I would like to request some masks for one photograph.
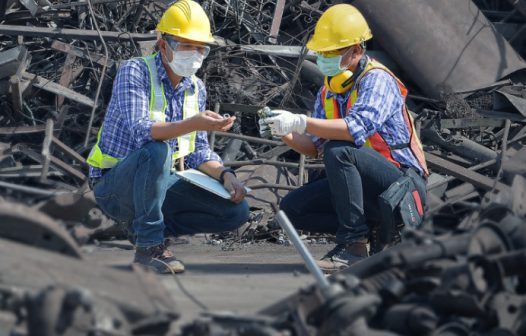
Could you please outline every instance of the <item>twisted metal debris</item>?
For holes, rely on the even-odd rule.
[[[411,89],[408,102],[424,144],[431,175],[427,186],[430,203],[423,231],[407,233],[403,244],[379,253],[331,280],[342,295],[322,301],[315,286],[262,311],[258,316],[226,316],[210,314],[184,328],[183,335],[258,334],[336,335],[341,334],[467,335],[471,330],[483,335],[520,335],[525,333],[525,244],[526,90],[525,64],[526,50],[526,0],[488,0],[464,1],[457,6],[435,1],[356,1],[371,24],[375,38],[367,50],[397,73]],[[2,248],[7,247],[32,255],[23,244],[79,257],[78,243],[125,236],[122,223],[115,223],[98,209],[86,182],[87,167],[85,159],[95,140],[111,95],[112,82],[121,61],[155,51],[155,26],[169,1],[137,0],[8,0],[0,3],[0,199],[6,206],[0,208]],[[208,109],[237,115],[239,122],[231,133],[211,133],[210,144],[252,189],[250,221],[239,236],[225,236],[227,249],[239,242],[267,239],[279,243],[287,240],[272,222],[277,205],[287,191],[314,179],[323,167],[321,162],[292,153],[280,140],[258,138],[257,112],[262,106],[283,107],[298,113],[310,113],[323,78],[304,45],[321,12],[338,1],[290,0],[201,0],[218,40],[199,75],[208,87]],[[99,296],[103,289],[72,283],[66,288],[37,283],[33,292],[19,291],[16,281],[1,280],[0,295],[0,334],[34,334],[43,323],[48,328],[70,321],[68,327],[110,324],[94,314],[96,306],[109,313],[115,325],[97,330],[109,334],[149,333],[166,334],[166,325],[178,316],[167,314],[157,321],[153,310],[130,309],[127,304]],[[47,315],[34,304],[43,301],[89,311],[81,319]],[[28,227],[40,234],[27,236]]]

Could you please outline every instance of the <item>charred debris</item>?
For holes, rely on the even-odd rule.
[[[456,1],[350,0],[366,16],[375,37],[368,47],[369,53],[391,68],[411,88],[408,103],[424,144],[427,162],[433,173],[428,181],[429,208],[424,229],[407,234],[403,243],[380,253],[330,279],[330,290],[323,294],[315,284],[252,316],[228,316],[210,313],[183,328],[183,335],[467,335],[473,331],[481,335],[526,335],[526,63],[526,0],[470,0]],[[80,245],[98,239],[124,237],[122,223],[115,223],[99,210],[88,187],[86,157],[96,139],[119,64],[126,59],[151,53],[155,48],[155,25],[169,2],[149,0],[7,0],[0,3],[0,271],[0,335],[52,335],[52,330],[90,330],[102,335],[166,334],[168,324],[179,317],[176,309],[159,286],[151,293],[133,289],[152,281],[152,275],[138,269],[125,273],[101,267],[99,282],[81,281],[67,274],[82,273]],[[210,238],[228,249],[242,243],[262,239],[285,244],[287,239],[274,223],[276,206],[285,193],[307,182],[323,169],[323,162],[292,153],[280,140],[259,138],[256,112],[263,106],[280,107],[308,115],[323,77],[315,65],[315,56],[304,47],[318,17],[329,6],[343,1],[283,0],[200,0],[210,17],[217,41],[199,74],[208,89],[208,109],[236,115],[238,122],[230,133],[210,133],[210,144],[252,189],[250,222],[239,232]],[[37,277],[19,288],[16,276],[4,276],[33,263],[43,263],[65,277],[59,286]],[[306,231],[303,236],[322,243],[331,237],[310,236]],[[128,288],[116,287],[111,278],[128,283]]]

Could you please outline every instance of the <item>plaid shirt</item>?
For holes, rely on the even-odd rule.
[[[352,89],[343,94],[334,94],[328,90],[328,97],[334,96],[339,106],[339,111],[347,111],[346,115],[344,119],[357,147],[363,146],[367,138],[378,132],[389,145],[404,144],[410,142],[410,134],[402,113],[402,108],[405,103],[404,98],[401,94],[397,83],[393,77],[384,70],[372,69],[361,80],[357,99],[348,112],[346,108]],[[393,158],[403,166],[412,167],[423,173],[416,159],[409,148],[392,151]],[[318,93],[312,118],[327,119],[322,103],[321,88]],[[328,140],[311,136],[320,154],[323,154],[323,145]]]
[[[125,62],[120,68],[114,82],[112,96],[104,119],[102,132],[99,145],[103,153],[119,158],[124,158],[129,154],[153,140],[151,136],[151,129],[153,122],[150,118],[149,104],[150,100],[150,76],[147,65],[142,59],[135,58]],[[186,89],[196,90],[190,77],[183,77],[177,88],[173,88],[163,64],[159,53],[155,58],[158,75],[164,87],[167,103],[167,107],[165,113],[167,122],[179,121],[183,119],[183,108],[184,94]],[[207,132],[198,130],[195,142],[195,151],[184,158],[187,166],[195,168],[208,161],[222,161],[216,153],[212,152],[208,145]],[[198,99],[200,112],[205,111],[206,90],[202,81],[198,79],[199,93]],[[99,177],[103,174],[101,169],[90,167],[90,177]],[[174,153],[177,148],[177,139],[167,140]]]

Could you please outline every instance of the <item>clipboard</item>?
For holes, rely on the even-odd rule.
[[[183,180],[193,184],[197,186],[221,197],[227,199],[231,198],[229,191],[225,189],[221,183],[215,179],[198,170],[194,169],[188,169],[183,171],[176,171],[175,174]],[[251,189],[245,186],[245,190],[250,193]]]

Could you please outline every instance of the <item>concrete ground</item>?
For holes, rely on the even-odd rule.
[[[246,245],[235,245],[233,251],[224,251],[221,245],[206,244],[205,236],[190,237],[188,244],[179,244],[170,246],[177,256],[186,264],[186,272],[177,276],[184,289],[212,311],[227,311],[247,314],[254,313],[293,293],[300,288],[311,284],[314,280],[305,267],[301,258],[293,246],[287,246],[270,243],[257,243]],[[83,247],[85,258],[100,263],[118,268],[128,268],[134,253],[130,244],[124,241],[101,242],[98,246],[91,245]],[[186,295],[171,275],[159,275],[159,281],[169,289],[182,314],[177,324],[181,325],[195,318],[202,309]],[[308,248],[317,260],[334,246],[329,244],[307,244]]]

